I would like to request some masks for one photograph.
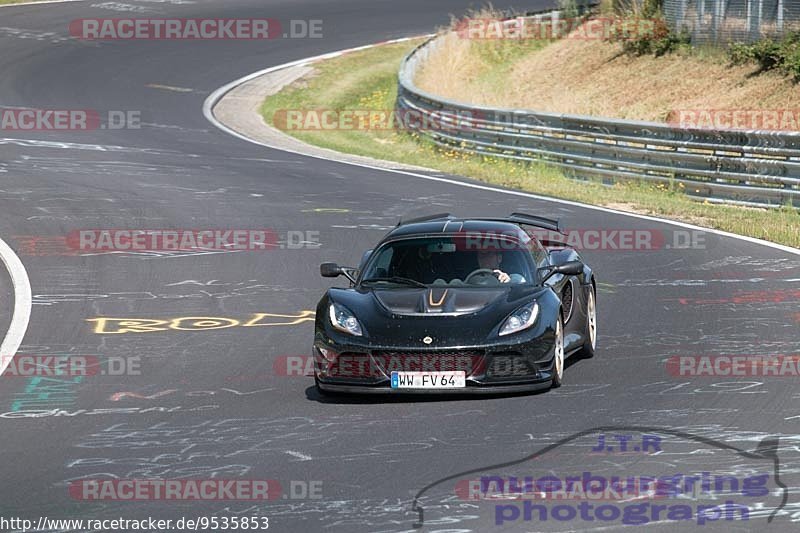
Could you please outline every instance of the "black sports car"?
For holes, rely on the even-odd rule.
[[[372,250],[366,251],[358,269],[323,262],[320,273],[325,277],[347,276],[350,288],[330,288],[317,305],[313,353],[316,385],[321,392],[389,393],[408,392],[514,392],[561,385],[566,357],[579,351],[588,357],[593,356],[596,343],[595,275],[575,250],[559,245],[557,239],[540,238],[543,229],[553,235],[560,231],[557,220],[515,213],[506,218],[458,218],[445,214],[401,222]]]

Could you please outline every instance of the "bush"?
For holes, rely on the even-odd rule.
[[[779,41],[769,39],[763,39],[753,43],[736,43],[731,45],[728,50],[728,54],[732,63],[738,65],[752,61],[757,63],[762,71],[779,70],[791,76],[795,82],[800,82],[800,32],[792,32]]]
[[[561,11],[564,18],[570,19],[574,19],[578,17],[581,13],[578,5],[576,0],[558,0],[558,6]]]
[[[664,0],[602,0],[601,5],[601,12],[616,14],[616,21],[612,26],[608,41],[621,42],[624,53],[638,56],[649,55],[661,56],[675,51],[682,47],[691,43],[690,34],[683,29],[679,34],[672,31],[663,17]],[[634,34],[628,29],[636,28]]]
[[[788,50],[783,59],[782,70],[791,76],[795,82],[800,82],[800,44],[796,44],[789,50]]]
[[[609,42],[620,42],[625,53],[640,56],[652,54],[656,56],[661,56],[674,51],[682,46],[690,44],[690,37],[688,33],[682,32],[677,34],[671,30],[664,19],[659,16],[655,16],[645,19],[630,17],[619,17],[612,26],[609,36]]]

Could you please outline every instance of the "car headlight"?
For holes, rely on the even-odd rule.
[[[499,331],[499,335],[502,336],[518,332],[531,327],[535,322],[538,315],[539,308],[538,303],[534,301],[518,309],[507,318]]]
[[[362,336],[362,329],[359,322],[350,310],[339,304],[335,303],[331,303],[329,307],[329,315],[332,326],[339,330],[355,336]]]

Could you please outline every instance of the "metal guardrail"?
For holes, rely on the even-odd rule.
[[[421,90],[414,82],[416,72],[429,55],[442,42],[438,36],[414,49],[403,61],[399,73],[397,111],[401,114],[421,116],[438,127],[422,127],[423,121],[409,121],[407,127],[440,146],[457,151],[522,161],[539,161],[558,166],[574,176],[600,178],[607,183],[617,180],[643,180],[673,184],[682,183],[687,194],[716,202],[763,206],[800,205],[800,132],[689,129],[658,123],[485,107],[456,102]]]

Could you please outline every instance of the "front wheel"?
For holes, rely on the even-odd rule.
[[[586,339],[582,348],[581,355],[585,358],[590,358],[594,356],[596,347],[597,335],[596,296],[596,292],[593,285],[588,295],[587,304],[586,333],[585,335]]]
[[[554,352],[554,358],[552,376],[551,388],[557,388],[562,385],[564,369],[564,360],[563,329],[561,316],[559,317],[556,326],[556,330]]]

